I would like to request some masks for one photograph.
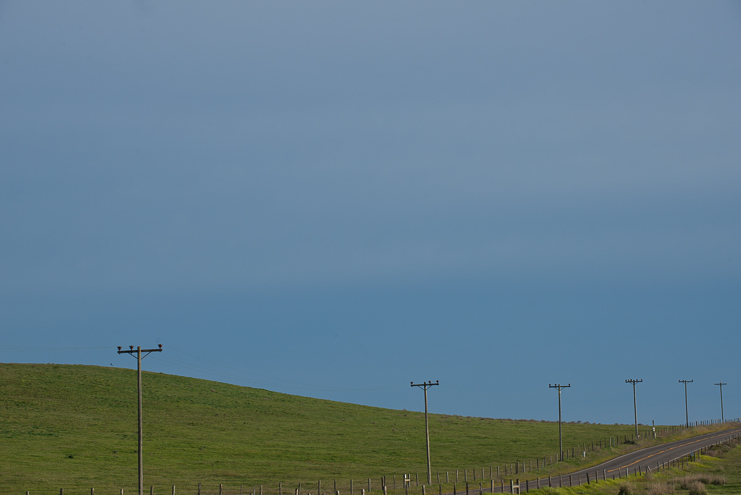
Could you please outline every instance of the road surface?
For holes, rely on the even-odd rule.
[[[550,483],[553,487],[576,485],[587,483],[589,475],[589,481],[617,478],[641,472],[645,473],[647,468],[654,471],[665,464],[681,458],[699,450],[741,435],[741,428],[734,428],[689,438],[642,449],[617,457],[595,466],[559,476],[551,476]],[[523,494],[526,491],[549,486],[549,478],[542,478],[538,480],[520,481],[520,490]],[[472,482],[469,486],[469,494],[476,495],[492,492],[491,487],[487,486],[480,490],[478,486],[474,488]],[[493,493],[501,492],[510,493],[510,484],[493,486]],[[466,490],[457,491],[458,495],[462,495]]]

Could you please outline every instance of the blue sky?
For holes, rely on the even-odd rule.
[[[638,377],[639,422],[684,422],[682,379],[690,379],[690,419],[719,418],[718,381],[723,379],[726,417],[741,416],[741,375],[738,370],[741,281],[741,138],[741,8],[737,2],[147,2],[130,3],[0,1],[0,360],[131,366],[135,362],[115,354],[114,345],[165,345],[165,353],[147,358],[145,368],[312,396],[393,408],[422,409],[422,395],[409,381],[441,380],[430,396],[431,411],[475,416],[556,419],[558,404],[549,383],[572,383],[564,395],[564,420],[632,423],[632,389],[623,380]]]

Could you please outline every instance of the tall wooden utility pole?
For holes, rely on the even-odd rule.
[[[637,418],[637,414],[636,391],[636,383],[642,383],[642,379],[638,380],[634,379],[626,379],[624,383],[632,383],[633,387],[634,405],[634,413],[635,435],[635,440],[637,443],[638,439]]]
[[[439,380],[434,383],[430,382],[424,382],[421,384],[415,384],[411,382],[411,387],[419,387],[424,389],[425,407],[425,417],[426,437],[427,459],[427,484],[431,486],[431,471],[430,448],[429,433],[428,410],[427,389],[433,386],[439,385]]]
[[[721,383],[716,383],[713,385],[718,385],[720,388],[720,397],[721,407],[722,423],[724,423],[724,418],[723,401],[722,390],[722,386],[727,385],[727,383],[723,383],[721,379]]]
[[[688,410],[687,389],[687,383],[693,383],[693,380],[679,380],[679,383],[684,383],[685,392],[685,396],[686,416],[686,425],[687,429],[689,427],[688,416]]]
[[[570,384],[564,386],[559,384],[551,385],[549,383],[549,388],[557,388],[558,390],[559,417],[559,457],[560,461],[564,461],[563,457],[562,432],[562,427],[561,404],[561,393],[562,389],[570,387]]]
[[[141,360],[152,352],[162,352],[162,346],[160,343],[158,349],[142,349],[140,345],[135,349],[131,345],[129,350],[122,350],[121,346],[118,347],[118,354],[127,354],[132,355],[136,354],[137,361],[138,381],[138,481],[139,495],[144,495],[143,484],[143,476],[142,433],[142,390],[141,367]],[[142,357],[142,352],[147,353]]]

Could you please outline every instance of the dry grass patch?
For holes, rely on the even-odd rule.
[[[647,489],[647,495],[669,495],[675,492],[675,488],[673,483],[670,484],[658,482],[648,484]]]
[[[709,473],[697,473],[678,478],[674,481],[682,489],[691,489],[692,486],[698,482],[704,485],[714,485],[721,486],[725,484],[725,477],[719,474]]]
[[[706,485],[700,481],[693,481],[689,486],[689,495],[707,495]]]

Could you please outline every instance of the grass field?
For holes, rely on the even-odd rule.
[[[198,483],[203,482],[203,494],[217,492],[220,483],[224,483],[226,493],[238,493],[242,484],[249,493],[254,486],[264,485],[265,493],[277,493],[278,481],[289,495],[301,481],[305,491],[316,493],[317,480],[324,480],[327,493],[331,493],[335,478],[342,493],[349,493],[350,479],[355,479],[356,491],[372,477],[376,492],[381,475],[400,484],[401,473],[419,473],[421,482],[426,472],[424,414],[306,398],[191,378],[144,372],[144,420],[145,486],[155,485],[155,493],[169,493],[170,485],[178,485],[178,493],[194,493]],[[123,369],[51,364],[0,364],[0,492],[7,493],[57,494],[63,486],[66,493],[88,493],[92,486],[99,493],[136,492],[137,460],[136,371]],[[557,424],[551,422],[502,420],[442,415],[430,415],[433,470],[473,480],[471,470],[475,468],[479,480],[482,471],[506,464],[557,455]],[[633,425],[570,424],[564,424],[565,447],[586,444],[611,436],[631,435]],[[585,462],[579,459],[537,470],[526,476],[544,476],[577,464],[592,463],[634,446],[625,445],[590,453]]]

